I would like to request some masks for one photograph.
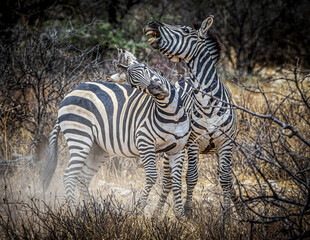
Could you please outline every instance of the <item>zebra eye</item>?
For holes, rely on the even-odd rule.
[[[190,31],[187,27],[183,27],[182,30],[184,33],[189,33]]]

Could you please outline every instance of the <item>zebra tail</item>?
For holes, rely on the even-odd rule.
[[[46,160],[45,161],[42,172],[41,176],[41,180],[43,184],[43,192],[46,192],[47,188],[48,188],[54,173],[56,169],[57,165],[58,157],[57,159],[58,153],[58,137],[60,128],[59,124],[58,120],[49,136],[48,151],[48,155]]]

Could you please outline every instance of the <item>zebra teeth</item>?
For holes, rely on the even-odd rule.
[[[151,43],[155,41],[157,39],[153,37],[149,39],[148,38],[148,43]]]
[[[147,31],[145,35],[147,36],[151,36],[150,35],[155,38],[159,37],[161,35],[157,34],[159,33],[153,30],[148,30],[150,31]]]
[[[159,33],[153,30],[148,30],[150,31],[147,31],[145,35],[151,38],[148,39],[148,43],[150,44],[154,42],[159,36],[160,38],[160,35],[158,34]]]
[[[145,34],[149,39],[147,40],[148,44],[149,44],[155,49],[157,49],[159,46],[161,41],[161,37],[159,32],[155,30],[147,30],[145,33]]]

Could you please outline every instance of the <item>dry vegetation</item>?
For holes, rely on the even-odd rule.
[[[276,1],[270,5],[267,1],[250,1],[246,4],[230,0],[194,1],[163,1],[157,4],[152,1],[112,1],[104,0],[58,1],[0,1],[0,29],[4,37],[0,34],[0,187],[0,239],[310,239],[310,71],[304,68],[309,66],[309,55],[305,47],[309,45],[309,35],[306,30],[309,16],[307,1]],[[218,67],[220,77],[230,89],[237,109],[239,123],[233,158],[235,187],[247,209],[247,214],[243,220],[234,213],[230,224],[224,225],[222,217],[221,189],[218,182],[216,155],[200,156],[199,169],[199,181],[194,193],[194,210],[192,218],[183,220],[174,217],[171,195],[165,208],[164,215],[159,218],[151,218],[159,196],[161,175],[150,196],[149,203],[144,213],[137,212],[135,205],[144,183],[145,173],[139,159],[123,159],[116,157],[105,163],[91,183],[92,194],[88,203],[82,202],[76,209],[65,202],[62,177],[69,158],[66,144],[62,136],[59,145],[59,159],[57,169],[47,193],[43,193],[39,177],[41,170],[40,165],[46,152],[46,138],[53,125],[59,103],[67,92],[80,83],[87,80],[101,81],[116,71],[112,66],[114,45],[137,51],[134,53],[155,68],[163,72],[164,76],[173,81],[180,79],[187,72],[183,64],[174,64],[139,41],[143,40],[141,29],[150,19],[174,23],[190,23],[199,16],[200,20],[212,13],[216,18],[214,29],[222,37],[224,58]],[[294,64],[295,56],[300,56],[304,65]],[[265,63],[269,66],[280,66],[276,71],[271,67],[267,73]],[[158,156],[158,171],[162,169],[160,156]],[[114,8],[127,2],[127,8]],[[183,177],[184,195],[186,190],[185,177]],[[297,8],[300,13],[297,18],[294,12]],[[291,63],[283,69],[282,63]],[[61,22],[66,17],[71,20]],[[92,21],[97,17],[101,21]],[[185,162],[184,175],[187,167]]]
[[[1,199],[0,221],[1,239],[41,239],[46,238],[69,239],[239,239],[261,239],[308,238],[310,229],[309,208],[309,183],[310,155],[309,146],[304,140],[310,139],[309,126],[309,71],[300,71],[297,65],[292,71],[283,72],[270,78],[263,83],[257,84],[253,79],[240,86],[227,83],[238,107],[239,127],[234,156],[234,166],[235,182],[244,203],[247,207],[247,218],[241,219],[235,214],[230,225],[223,225],[221,212],[221,192],[217,179],[217,164],[215,156],[202,156],[199,165],[200,178],[194,194],[195,206],[193,218],[181,220],[174,217],[170,198],[164,216],[158,219],[152,219],[152,212],[159,197],[160,179],[152,193],[144,215],[136,211],[135,204],[144,182],[144,171],[138,159],[127,159],[113,158],[104,165],[91,184],[93,195],[89,203],[83,203],[76,209],[65,203],[62,182],[63,172],[69,158],[64,140],[60,144],[59,164],[48,194],[43,195],[37,176],[40,170],[39,163],[32,160],[21,162],[15,167],[15,171],[2,180],[3,193]],[[171,69],[167,67],[166,72],[174,75]],[[161,169],[160,157],[157,168]],[[13,138],[7,145],[13,144]]]

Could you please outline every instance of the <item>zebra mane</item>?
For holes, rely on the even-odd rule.
[[[215,64],[220,60],[222,48],[221,45],[218,35],[209,30],[206,35],[206,39],[205,39],[207,47],[208,48],[211,55],[214,61],[214,65]]]
[[[215,64],[220,60],[221,54],[222,49],[220,40],[219,39],[218,35],[210,30],[208,30],[205,36],[206,45],[214,61],[214,65]],[[193,23],[193,28],[198,31],[201,26],[201,22],[199,21]]]

